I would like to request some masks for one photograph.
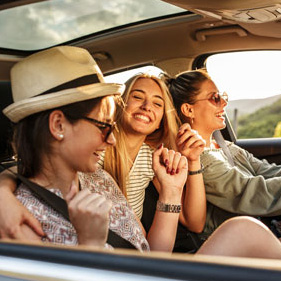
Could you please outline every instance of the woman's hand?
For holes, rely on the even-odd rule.
[[[153,167],[156,177],[155,179],[157,183],[157,189],[159,193],[159,201],[165,204],[177,205],[181,205],[181,200],[183,189],[187,179],[187,172],[188,166],[186,157],[175,151],[164,148],[162,144],[153,154]],[[153,222],[149,231],[147,237],[151,250],[164,251],[172,252],[174,246],[179,216],[179,212],[167,212],[160,210],[156,210],[154,217]]]
[[[107,239],[109,224],[109,213],[112,206],[112,201],[108,200],[103,196],[95,193],[92,193],[86,188],[79,192],[75,184],[73,183],[70,188],[69,192],[66,196],[66,200],[68,204],[68,209],[71,222],[77,231],[79,244],[99,246],[103,247],[105,244]]]
[[[16,198],[12,192],[16,187],[15,181],[9,178],[1,178],[0,181],[0,238],[7,238],[25,240],[33,240],[33,236],[29,237],[28,233],[32,233],[41,236],[45,235],[43,231],[40,223]],[[27,229],[25,228],[30,228],[30,232],[22,231]]]
[[[197,131],[191,129],[190,125],[188,123],[184,123],[180,128],[176,138],[176,142],[178,150],[182,155],[186,156],[189,161],[195,161],[199,160],[200,155],[203,151],[205,147],[206,143],[204,139],[199,135]]]
[[[181,199],[182,191],[187,179],[187,175],[188,165],[186,157],[181,155],[180,153],[173,150],[169,150],[161,145],[153,154],[153,169],[158,180],[160,184],[159,196],[159,200],[164,202],[176,204],[181,204]]]
[[[203,230],[205,224],[206,216],[206,204],[205,189],[202,172],[188,176],[186,187],[183,193],[182,203],[183,201],[182,211],[180,217],[180,222],[184,225],[190,230],[194,232],[199,233]],[[188,168],[190,172],[195,171],[202,169],[200,161],[200,155],[203,151],[206,145],[205,140],[199,135],[197,131],[191,129],[190,125],[186,123],[181,126],[177,135],[176,142],[179,153],[180,152],[188,158]]]

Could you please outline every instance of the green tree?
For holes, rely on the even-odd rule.
[[[281,119],[281,99],[278,100],[271,105],[263,107],[251,114],[241,116],[238,120],[238,138],[260,138],[273,137],[275,134],[275,129],[277,125]],[[280,130],[280,137],[281,135],[281,128]]]

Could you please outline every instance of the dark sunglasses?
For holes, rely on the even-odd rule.
[[[213,93],[209,98],[204,99],[200,99],[196,100],[196,102],[200,101],[207,100],[211,103],[217,107],[220,107],[222,103],[222,98],[227,104],[228,102],[228,94],[225,92],[217,92]]]
[[[99,128],[99,129],[102,133],[104,139],[104,143],[105,141],[106,143],[110,135],[116,128],[116,122],[114,122],[111,124],[99,121],[95,119],[87,117],[80,118],[88,121],[95,125],[95,126]]]

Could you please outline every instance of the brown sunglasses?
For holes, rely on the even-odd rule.
[[[222,98],[227,104],[228,102],[228,94],[225,92],[214,92],[209,98],[203,99],[199,99],[194,102],[196,102],[200,101],[207,100],[211,103],[217,107],[220,107],[222,103]]]

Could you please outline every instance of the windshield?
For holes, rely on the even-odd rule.
[[[0,11],[0,47],[4,48],[20,50],[38,50],[60,44],[87,35],[115,27],[168,15],[174,14],[187,11],[158,0],[108,0],[104,1],[98,0],[50,0],[17,7]]]

